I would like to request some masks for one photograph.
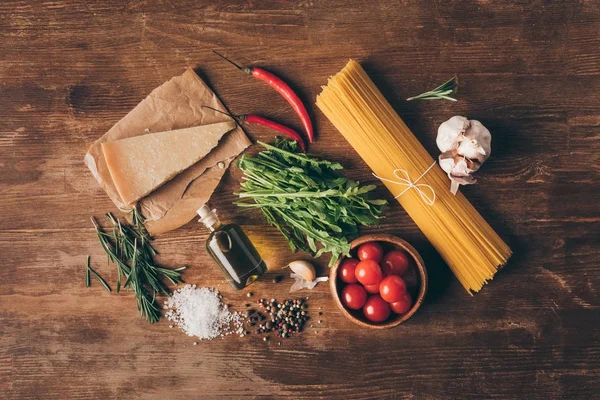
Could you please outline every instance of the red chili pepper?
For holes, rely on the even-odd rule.
[[[242,67],[212,49],[212,51],[216,54],[233,65],[240,70],[249,74],[267,83],[288,101],[301,120],[306,131],[309,143],[313,143],[314,137],[312,123],[305,106],[295,92],[282,80],[272,73],[261,68],[257,67]]]
[[[237,116],[240,120],[244,120],[249,123],[253,123],[261,125],[268,127],[285,134],[298,142],[299,145],[303,152],[306,152],[306,147],[304,141],[300,135],[294,130],[286,126],[261,116],[250,114],[246,115],[241,115]]]
[[[294,130],[286,126],[261,116],[256,115],[252,114],[232,115],[208,106],[201,106],[207,108],[208,108],[214,111],[224,114],[241,121],[245,121],[249,123],[260,125],[273,129],[282,133],[297,141],[299,145],[303,152],[306,152],[306,146],[302,137]]]

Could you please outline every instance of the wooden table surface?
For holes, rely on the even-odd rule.
[[[600,396],[600,305],[597,287],[600,282],[600,4],[596,1],[529,2],[455,1],[256,1],[246,2],[188,0],[142,1],[90,0],[4,1],[0,5],[0,210],[0,397],[9,399],[168,398],[324,398],[328,399],[549,398],[579,399]],[[461,190],[515,251],[510,263],[480,294],[470,297],[439,259],[435,251],[397,203],[391,203],[383,225],[363,231],[399,234],[422,252],[428,266],[432,286],[424,305],[407,324],[391,330],[375,332],[357,327],[344,318],[331,299],[326,283],[308,294],[314,327],[289,340],[264,342],[257,334],[197,343],[164,320],[153,326],[138,318],[132,293],[107,293],[96,283],[85,289],[83,263],[89,253],[94,267],[113,284],[117,273],[106,262],[88,217],[117,211],[82,162],[86,148],[160,84],[193,65],[234,113],[259,112],[300,129],[300,124],[288,105],[266,85],[246,76],[208,52],[216,48],[244,64],[263,65],[291,82],[310,106],[318,135],[311,152],[344,163],[347,176],[376,183],[360,158],[313,104],[321,86],[351,58],[358,59],[428,150],[436,157],[435,136],[438,124],[456,114],[480,120],[493,132],[493,155],[482,169],[478,184]],[[232,292],[202,247],[208,232],[195,221],[156,239],[165,265],[191,265],[184,275],[187,282],[218,288],[234,309],[242,309],[250,290],[252,299],[288,296],[290,277],[274,285],[275,271],[246,291]],[[273,269],[297,258],[274,229],[267,228],[261,214],[242,215],[232,204],[240,173],[232,167],[211,201],[226,219],[242,223]],[[455,74],[460,78],[459,102],[406,102],[402,99],[432,88]],[[270,140],[272,132],[254,127],[246,129],[253,139]],[[325,272],[327,259],[318,260],[320,271]],[[378,192],[392,200],[383,187]]]

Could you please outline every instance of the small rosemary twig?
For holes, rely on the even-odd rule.
[[[451,101],[457,101],[456,99],[448,96],[457,90],[458,84],[458,78],[455,76],[449,80],[438,87],[430,91],[406,99],[407,101],[416,100],[432,100],[443,99]]]
[[[91,284],[90,273],[90,257],[88,254],[87,259],[87,261],[85,275],[85,281],[86,289],[88,286],[89,288]]]
[[[87,269],[86,280],[86,287],[89,287],[91,283],[90,281],[90,277],[89,273],[91,272],[91,273],[102,285],[108,292],[111,292],[111,289],[104,279],[94,270],[91,268],[90,263],[90,257],[88,254],[87,258],[86,269]]]

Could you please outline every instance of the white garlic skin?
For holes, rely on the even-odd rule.
[[[441,152],[439,159],[440,166],[448,175],[452,182],[451,192],[455,193],[459,185],[473,184],[477,180],[471,175],[478,170],[481,166],[489,157],[491,153],[491,134],[487,128],[477,120],[470,120],[461,116],[454,116],[440,125],[436,142]]]
[[[442,153],[458,148],[459,145],[468,123],[467,118],[460,116],[454,116],[440,125],[438,129],[438,134],[436,140],[436,144]]]
[[[472,175],[475,170],[479,168],[480,164],[468,163],[462,156],[456,156],[452,157],[452,152],[448,152],[441,155],[439,161],[441,167],[448,175],[452,181],[465,185],[468,184],[472,184],[476,183],[476,179]],[[446,157],[443,155],[445,154],[450,155]]]
[[[440,154],[439,159],[438,161],[441,168],[449,175],[452,170],[454,166],[454,160],[451,154],[451,152],[448,152]]]

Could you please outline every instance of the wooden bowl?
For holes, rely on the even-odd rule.
[[[405,251],[413,258],[418,273],[419,281],[416,297],[413,297],[413,305],[407,313],[403,314],[391,314],[390,318],[384,322],[380,323],[375,323],[368,320],[364,317],[362,310],[349,310],[341,303],[340,294],[341,289],[344,284],[337,276],[339,267],[345,258],[340,258],[330,270],[330,286],[333,298],[344,315],[353,322],[363,327],[375,329],[388,329],[399,325],[406,321],[415,313],[422,303],[425,297],[428,285],[428,278],[424,263],[418,252],[407,242],[395,236],[386,234],[373,234],[360,237],[351,242],[351,247],[353,254],[358,246],[368,242],[379,242],[384,246],[384,250],[389,250],[393,248]]]

